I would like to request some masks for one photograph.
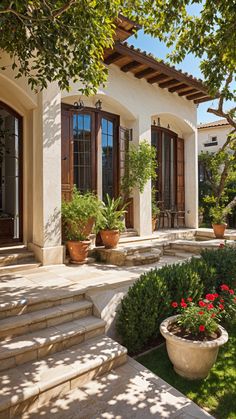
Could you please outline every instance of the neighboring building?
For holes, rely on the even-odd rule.
[[[202,152],[216,152],[225,142],[229,133],[232,129],[226,119],[221,119],[216,121],[202,124],[198,124],[198,155]]]
[[[152,56],[133,48],[124,42],[133,32],[134,24],[126,19],[122,19],[117,29],[117,41],[113,50],[106,50],[105,63],[109,69],[107,88],[101,88],[95,96],[88,98],[78,96],[78,84],[72,84],[70,92],[61,91],[55,82],[45,90],[37,94],[30,90],[26,78],[16,79],[10,65],[10,58],[6,55],[2,63],[8,69],[0,73],[0,120],[2,129],[8,132],[0,162],[0,239],[3,244],[12,240],[22,242],[35,252],[37,259],[44,264],[63,263],[63,247],[61,243],[61,197],[69,197],[74,183],[81,190],[95,190],[102,199],[107,191],[112,196],[119,195],[124,156],[124,142],[131,141],[136,144],[145,139],[157,147],[159,168],[158,186],[159,194],[158,199],[167,209],[174,208],[185,212],[185,226],[190,227],[198,227],[198,179],[197,156],[197,104],[211,99],[201,81],[157,60]],[[129,224],[135,228],[140,235],[148,235],[152,233],[151,210],[151,180],[142,194],[134,190],[133,199],[133,208],[130,209]]]

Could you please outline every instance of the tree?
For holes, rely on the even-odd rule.
[[[209,108],[208,112],[226,119],[233,128],[219,155],[228,148],[233,148],[236,141],[236,106],[228,112],[225,108],[225,101],[236,99],[233,84],[235,80],[236,54],[236,12],[235,1],[231,0],[155,0],[63,0],[2,0],[0,4],[0,49],[10,54],[13,60],[12,67],[17,70],[17,77],[26,76],[32,88],[45,88],[50,81],[57,81],[61,89],[69,89],[70,80],[74,81],[81,80],[83,84],[82,93],[89,94],[95,91],[101,83],[105,83],[108,71],[102,62],[104,49],[112,46],[114,41],[115,25],[120,13],[143,26],[146,33],[154,36],[165,43],[172,50],[168,57],[173,63],[180,63],[187,54],[191,53],[196,57],[200,58],[200,67],[204,77],[204,82],[210,94],[219,98],[217,109]],[[227,176],[229,163],[227,158],[222,174],[220,190],[224,187]],[[200,11],[198,15],[190,15],[192,5],[199,7]],[[236,196],[234,201],[236,206]]]

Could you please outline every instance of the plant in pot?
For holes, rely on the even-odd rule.
[[[88,238],[91,233],[94,224],[101,210],[101,203],[94,194],[89,192],[84,194],[81,193],[74,188],[72,194],[71,200],[67,202],[62,202],[62,216],[63,234],[66,240],[67,248],[69,252],[71,261],[74,263],[82,263],[87,258],[89,246],[91,242]]]
[[[124,222],[124,216],[126,212],[125,208],[128,204],[122,205],[122,198],[118,197],[117,199],[111,198],[107,193],[106,198],[106,203],[104,203],[102,208],[100,218],[97,223],[97,228],[99,229],[103,243],[106,248],[115,248],[119,241],[120,236],[120,232],[125,229]]]
[[[229,315],[235,314],[235,306],[236,308],[234,293],[226,284],[221,285],[219,293],[208,294],[197,303],[193,303],[191,298],[182,299],[180,303],[175,301],[171,303],[173,308],[180,309],[180,314],[175,315],[168,318],[161,323],[160,328],[161,333],[165,338],[168,355],[174,367],[175,372],[184,377],[190,379],[202,379],[206,377],[217,358],[218,351],[220,346],[227,342],[228,338],[228,333],[219,323],[223,321]]]
[[[209,212],[212,222],[212,227],[216,238],[224,238],[224,235],[227,225],[226,221],[227,215],[231,213],[232,211],[231,209],[219,204],[216,204],[216,205],[210,208]]]

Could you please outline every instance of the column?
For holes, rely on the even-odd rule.
[[[186,227],[193,228],[198,228],[198,161],[197,138],[197,129],[196,131],[185,135],[185,197],[185,209],[186,213],[185,220]]]
[[[33,240],[29,247],[35,252],[36,258],[44,265],[63,263],[63,247],[61,244],[61,96],[60,91],[56,83],[52,83],[47,89],[38,94],[38,106],[34,113],[33,154],[33,172],[32,176],[33,188]]]
[[[149,180],[145,186],[143,194],[136,189],[133,194],[134,202],[134,227],[137,231],[140,236],[146,236],[152,234],[152,224],[151,201],[151,180]],[[133,127],[133,140],[134,144],[138,145],[141,141],[146,140],[151,145],[151,119],[150,115],[141,114]]]

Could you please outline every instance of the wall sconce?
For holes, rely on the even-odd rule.
[[[157,124],[160,128],[161,125],[160,122],[160,118],[158,116],[157,120]]]
[[[84,107],[84,103],[80,98],[78,102],[74,102],[74,108],[78,110],[82,110],[85,106]]]
[[[100,99],[96,101],[98,102],[95,103],[95,108],[98,110],[102,110],[102,102]]]

